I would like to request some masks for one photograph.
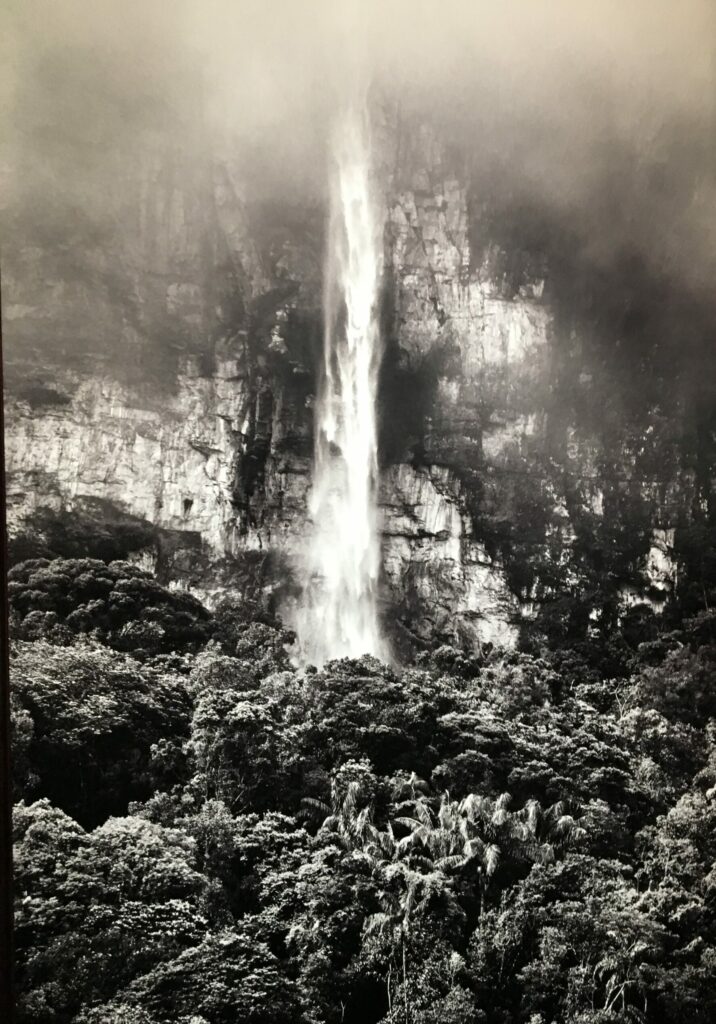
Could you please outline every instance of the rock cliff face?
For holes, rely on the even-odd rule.
[[[163,576],[212,600],[250,580],[290,614],[291,572],[305,533],[311,454],[313,376],[319,338],[323,213],[320,207],[271,206],[256,200],[236,161],[218,156],[190,160],[165,139],[137,141],[137,161],[108,198],[83,191],[86,217],[80,222],[65,196],[48,195],[44,211],[29,210],[19,183],[3,214],[9,227],[3,292],[8,380],[7,436],[9,512],[14,533],[30,532],[40,506],[70,515],[89,498],[103,499],[159,528],[151,557]],[[684,441],[694,434],[682,398],[649,388],[638,410],[623,396],[628,372],[599,345],[619,343],[618,333],[570,301],[563,271],[554,272],[545,254],[514,248],[484,212],[489,201],[448,163],[434,131],[419,129],[386,183],[385,355],[381,399],[384,606],[399,650],[438,637],[472,646],[486,641],[513,646],[525,629],[554,627],[555,616],[587,631],[636,606],[661,612],[677,584],[677,531],[711,499],[704,489],[710,474]],[[573,607],[563,614],[560,603],[567,596]]]

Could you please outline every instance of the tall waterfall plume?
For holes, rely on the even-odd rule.
[[[380,553],[376,491],[377,481],[377,389],[381,348],[379,322],[379,293],[383,260],[383,219],[373,182],[368,115],[353,108],[338,123],[333,148],[335,163],[332,184],[324,294],[325,319],[323,361],[316,405],[314,467],[309,509],[313,525],[304,567],[304,592],[297,622],[298,641],[302,659],[320,665],[330,658],[368,654],[385,657],[386,649],[379,626],[377,599]]]

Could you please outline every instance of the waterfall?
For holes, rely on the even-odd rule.
[[[309,508],[313,529],[305,553],[303,598],[297,621],[298,642],[302,660],[320,665],[330,658],[368,654],[385,657],[386,651],[379,627],[377,600],[380,552],[376,494],[377,472],[377,391],[380,356],[379,291],[383,261],[382,212],[373,189],[368,116],[353,109],[338,123],[333,146],[334,163],[324,285],[324,350],[316,406],[314,466]]]

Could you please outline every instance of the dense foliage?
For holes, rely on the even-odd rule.
[[[158,584],[151,574],[128,562],[118,561],[107,563],[97,559],[55,559],[37,558],[20,563],[10,570],[8,587],[11,621],[15,636],[30,640],[45,637],[56,643],[70,642],[78,634],[91,635],[116,649],[137,652],[185,651],[194,649],[211,636],[208,613],[196,598],[184,591],[167,589]]]
[[[290,634],[246,603],[227,603],[212,616],[188,595],[167,590],[129,564],[56,559],[25,562],[12,571],[15,646],[13,654],[18,989],[21,1024],[378,1024],[604,1024],[716,1020],[716,688],[716,652],[709,613],[642,637],[626,626],[605,645],[469,655],[441,646],[399,671],[368,658],[333,662],[320,671],[296,672],[285,653]]]
[[[10,565],[35,558],[93,558],[109,562],[126,559],[130,554],[154,547],[158,532],[150,522],[125,512],[107,499],[85,498],[78,501],[70,516],[48,507],[41,507],[33,511],[30,521],[7,542]],[[43,388],[34,388],[34,392],[51,390]]]

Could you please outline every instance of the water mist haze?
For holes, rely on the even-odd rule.
[[[7,122],[3,148],[11,165],[45,162],[45,173],[25,186],[42,189],[51,180],[78,196],[89,174],[109,183],[126,140],[143,128],[176,122],[186,151],[229,138],[255,164],[257,188],[275,196],[302,194],[315,200],[326,196],[327,127],[355,90],[356,82],[369,78],[388,104],[398,104],[405,117],[429,117],[462,146],[486,192],[498,182],[516,198],[529,195],[560,215],[597,210],[589,225],[594,247],[607,251],[627,233],[639,250],[702,282],[713,270],[713,230],[706,214],[713,200],[714,8],[707,0],[678,4],[598,0],[581,4],[544,0],[490,4],[451,0],[438,6],[423,0],[334,4],[319,0],[301,3],[197,2],[121,4],[109,0],[91,5],[69,0],[49,5],[33,1],[4,6],[2,113]],[[604,191],[620,194],[620,228],[604,223],[600,208]],[[67,141],[62,162],[54,148],[59,134]]]

